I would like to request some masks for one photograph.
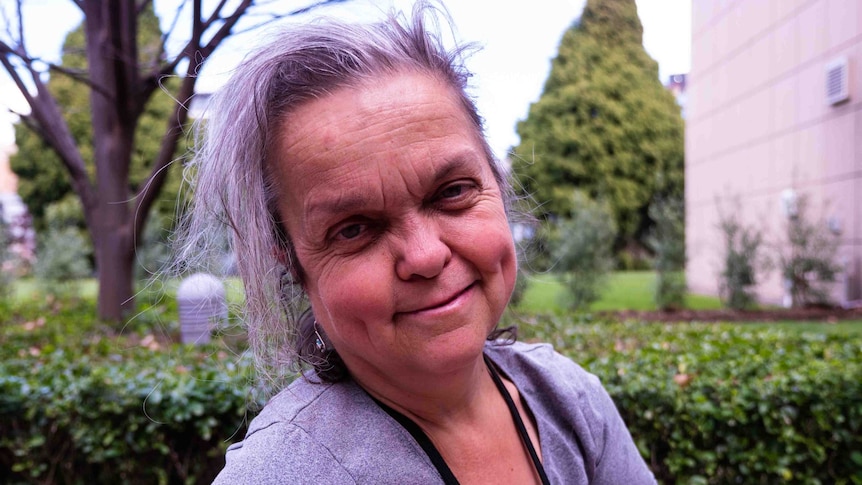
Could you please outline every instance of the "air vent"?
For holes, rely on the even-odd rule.
[[[849,99],[848,62],[847,58],[839,58],[829,63],[826,67],[826,93],[828,105],[836,105]]]

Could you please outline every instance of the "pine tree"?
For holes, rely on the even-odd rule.
[[[609,203],[619,230],[617,248],[633,240],[643,240],[652,224],[647,213],[650,203],[657,198],[681,198],[683,191],[683,124],[680,109],[672,95],[659,81],[657,63],[649,57],[642,45],[642,29],[634,0],[588,0],[581,17],[565,32],[540,99],[531,106],[527,118],[517,124],[520,145],[514,148],[513,169],[525,189],[538,203],[544,217],[570,217],[572,192],[576,189]]]

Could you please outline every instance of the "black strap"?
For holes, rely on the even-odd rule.
[[[461,485],[431,440],[417,424],[406,416],[370,395],[372,399],[410,433],[426,454],[440,474],[445,485]],[[485,361],[494,382],[505,401],[524,445],[527,449],[543,485],[550,485],[547,475],[534,447],[519,413],[495,366],[488,357],[484,356]]]
[[[371,396],[374,401],[409,432],[424,451],[440,474],[443,480],[445,485],[460,485],[457,479],[430,439],[414,421],[382,402]]]
[[[493,362],[486,356],[484,356],[485,360],[495,384],[505,400],[514,421],[519,434],[524,445],[528,451],[538,474],[543,485],[550,485],[550,483],[543,466],[534,447],[518,410],[512,398],[501,379]]]

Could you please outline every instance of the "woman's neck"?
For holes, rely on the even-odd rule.
[[[351,373],[355,381],[373,397],[411,419],[430,435],[437,431],[462,428],[471,421],[479,419],[488,399],[494,399],[498,393],[490,376],[482,354],[474,361],[454,371],[440,374],[430,374],[412,375],[406,372],[395,376],[390,375],[384,376],[374,372]]]
[[[498,389],[481,354],[474,365],[450,376],[414,378],[402,382],[389,378],[379,380],[392,386],[375,387],[373,382],[356,380],[374,398],[408,418],[420,428],[461,483],[487,483],[490,479],[499,483],[540,483],[538,473],[518,432],[511,413],[501,393],[506,392],[511,396],[527,428],[528,437],[541,458],[538,433],[526,410],[521,409],[519,394],[513,383],[504,379],[503,384],[506,389]]]

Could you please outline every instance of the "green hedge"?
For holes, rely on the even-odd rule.
[[[662,483],[862,483],[862,332],[833,333],[789,331],[785,328],[719,324],[572,323],[572,317],[535,317],[521,324],[521,339],[547,341],[601,378],[620,409],[642,453]],[[165,345],[155,349],[150,331],[175,333],[171,312],[153,308],[146,317],[118,330],[86,318],[95,313],[90,302],[0,309],[0,475],[7,483],[208,483],[222,467],[225,446],[243,437],[250,409],[262,403],[248,392],[252,367],[241,348],[218,340],[211,346],[199,348]]]
[[[0,448],[0,476],[8,483],[210,483],[224,464],[224,452],[229,443],[244,436],[249,409],[260,405],[249,394],[252,371],[250,359],[236,355],[220,344],[197,348],[165,344],[149,334],[139,334],[126,327],[119,332],[92,321],[86,301],[72,308],[17,311],[7,308],[0,326]],[[162,331],[169,327],[156,325]]]
[[[598,323],[572,324],[561,318],[541,317],[521,326],[523,337],[553,342],[557,348],[600,377],[615,401],[641,451],[662,483],[849,483],[862,484],[862,337],[858,335],[834,335],[737,324],[676,324]]]

